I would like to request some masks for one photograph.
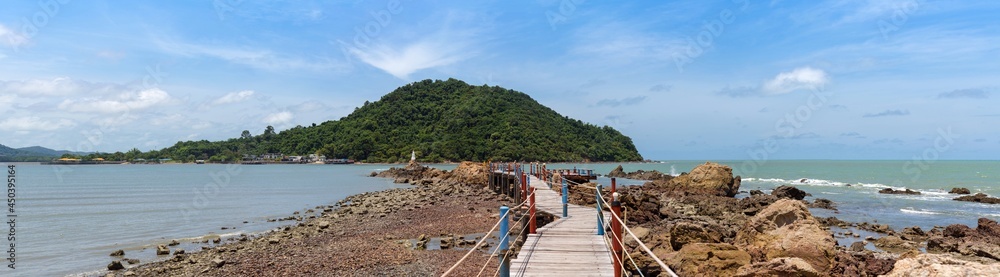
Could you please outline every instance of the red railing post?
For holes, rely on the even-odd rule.
[[[611,225],[613,237],[612,242],[612,248],[614,256],[613,261],[614,265],[615,277],[622,277],[622,271],[622,230],[623,222],[619,222],[618,220],[613,220]],[[618,195],[617,193],[612,193],[613,199],[611,203],[611,208],[616,219],[621,219],[621,206]]]
[[[536,234],[536,228],[537,224],[536,222],[535,189],[534,187],[530,188],[529,205],[530,222],[529,225],[530,234]]]
[[[613,195],[616,191],[616,178],[612,177],[614,178],[611,178],[611,192]]]

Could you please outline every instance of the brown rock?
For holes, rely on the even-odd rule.
[[[874,245],[879,248],[888,252],[893,253],[903,253],[917,248],[917,244],[912,242],[906,241],[898,236],[892,235],[881,237],[875,240]]]
[[[804,199],[807,193],[793,186],[782,185],[773,190],[771,194],[779,198],[787,198],[791,199],[800,200]]]
[[[681,222],[674,225],[670,232],[670,245],[675,250],[680,250],[685,245],[691,243],[716,243],[721,242],[722,235],[717,232],[708,230],[700,225],[693,223],[685,222]]]
[[[707,162],[696,167],[689,173],[676,177],[665,183],[670,188],[695,194],[703,194],[733,197],[738,193],[740,182],[738,176],[734,178],[730,167],[711,162]]]
[[[619,165],[605,176],[612,178],[623,178],[626,176],[622,166],[620,165]]]
[[[111,261],[107,267],[108,270],[119,270],[124,269],[124,265],[120,262],[122,261]]]
[[[170,250],[166,245],[160,244],[162,245],[158,245],[156,251],[156,255],[166,255],[170,254]]]
[[[952,194],[971,194],[971,191],[967,188],[953,188],[947,193]]]
[[[1000,204],[1000,198],[990,197],[985,194],[981,193],[977,193],[976,195],[968,196],[963,196],[955,198],[952,200],[959,201],[974,202],[990,204]]]
[[[813,218],[804,204],[800,201],[788,199],[782,199],[769,206],[747,221],[737,234],[734,241],[736,245],[744,248],[757,261],[769,261],[783,257],[797,257],[809,263],[813,269],[826,273],[830,268],[836,252],[835,248],[836,242],[830,234]]]
[[[681,276],[732,276],[741,267],[750,264],[750,255],[744,251],[739,249],[735,246],[724,243],[692,243],[684,246],[680,251],[669,254],[667,261],[670,262],[669,266]]]
[[[124,250],[120,249],[115,251],[114,251],[108,256],[114,256],[112,257],[119,256],[124,256]]]
[[[909,189],[901,190],[894,190],[891,188],[884,188],[886,189],[879,190],[878,193],[885,194],[893,194],[914,195],[919,195],[922,194],[918,191],[914,191]]]
[[[833,210],[837,210],[836,205],[830,200],[822,198],[818,198],[814,200],[814,202],[809,204],[808,207],[811,208],[817,208]]]
[[[770,259],[766,262],[756,263],[744,266],[739,268],[735,276],[793,276],[814,277],[825,276],[813,268],[811,264],[800,258],[792,257]]]
[[[914,276],[1000,276],[1000,263],[983,264],[976,262],[957,259],[952,256],[945,254],[920,254],[915,257],[902,259],[896,262],[891,272],[883,276],[891,277]]]

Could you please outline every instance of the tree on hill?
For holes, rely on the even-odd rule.
[[[237,138],[217,142],[199,141],[180,142],[155,153],[160,158],[186,159],[190,155],[211,157],[211,161],[234,161],[246,154],[255,155],[278,152],[288,155],[305,155],[317,153],[333,158],[343,158],[371,162],[406,162],[412,150],[421,153],[418,160],[431,162],[468,160],[475,161],[512,161],[635,161],[642,160],[631,139],[607,125],[601,127],[563,116],[537,102],[526,94],[496,86],[473,86],[458,80],[424,80],[400,87],[374,102],[367,102],[345,117],[309,127],[298,126],[278,133],[269,125],[261,135],[253,136],[246,130]],[[153,150],[143,155],[152,155]]]

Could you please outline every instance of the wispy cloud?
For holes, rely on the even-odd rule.
[[[876,113],[869,113],[864,115],[863,117],[868,118],[876,117],[895,116],[905,116],[910,114],[911,113],[907,110],[901,110],[898,109],[894,110],[888,110]]]
[[[186,57],[207,57],[224,60],[232,63],[245,65],[258,69],[272,71],[299,70],[322,71],[332,70],[337,71],[346,69],[347,65],[342,62],[337,62],[327,57],[318,56],[302,57],[277,52],[267,49],[257,49],[246,47],[234,47],[219,45],[204,45],[171,41],[166,39],[153,39],[163,52]]]
[[[76,112],[115,113],[129,112],[146,109],[169,101],[171,97],[168,93],[157,88],[153,88],[133,93],[124,93],[109,99],[90,98],[77,100],[66,99],[59,104],[59,108],[67,111]]]
[[[951,98],[949,99],[962,98],[985,99],[989,97],[989,93],[984,90],[980,89],[959,89],[948,92],[945,92],[938,94],[937,98]]]
[[[420,70],[450,65],[473,57],[477,53],[473,48],[473,37],[466,33],[457,33],[446,31],[410,42],[392,45],[386,43],[374,44],[366,49],[361,49],[353,46],[348,47],[348,51],[363,62],[403,80],[408,80],[411,74]]]
[[[66,119],[48,120],[43,119],[36,116],[29,116],[25,117],[16,117],[8,118],[0,122],[0,129],[12,131],[51,131],[58,130],[63,128],[75,126],[76,124],[72,121]]]
[[[0,24],[0,45],[5,45],[16,49],[17,48],[30,42],[28,37],[20,33],[13,30],[2,24]]]
[[[634,97],[630,97],[619,99],[604,99],[597,102],[595,106],[603,106],[610,107],[627,106],[634,105],[640,103],[646,99],[646,96],[636,96]]]
[[[286,111],[281,112],[273,113],[266,116],[262,119],[263,122],[270,125],[281,125],[289,123],[293,119],[294,115],[290,112]]]
[[[799,90],[814,89],[820,88],[824,86],[829,82],[829,78],[826,72],[822,70],[809,67],[801,67],[788,72],[782,72],[769,81],[765,82],[762,88],[766,93],[773,94],[783,94]]]
[[[124,88],[119,85],[93,83],[74,79],[66,77],[57,77],[50,79],[39,79],[0,81],[0,92],[9,92],[24,96],[64,96],[87,92],[104,91],[117,91]]]
[[[667,92],[671,91],[672,87],[673,86],[668,85],[658,84],[651,87],[650,87],[649,91],[654,92]]]
[[[761,91],[758,88],[749,86],[727,86],[715,92],[715,94],[724,96],[735,97],[740,97],[759,96]]]
[[[219,105],[235,103],[241,102],[253,96],[255,92],[251,90],[244,90],[242,91],[229,93],[211,102],[215,105]]]

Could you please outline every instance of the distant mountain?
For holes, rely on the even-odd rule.
[[[25,162],[44,161],[48,161],[55,157],[60,155],[52,155],[44,153],[40,153],[31,151],[27,151],[20,149],[16,149],[8,147],[4,145],[0,144],[0,162]],[[52,151],[54,150],[47,149],[46,150]]]
[[[253,136],[247,131],[239,138],[216,142],[200,141],[179,142],[174,146],[133,156],[147,158],[171,158],[177,160],[205,159],[210,160],[235,160],[246,154],[281,153],[288,155],[305,155],[317,153],[333,158],[344,158],[370,162],[400,162],[408,160],[413,150],[420,161],[508,161],[515,160],[540,161],[642,161],[631,139],[609,126],[597,126],[564,116],[542,105],[524,93],[496,86],[474,86],[455,79],[443,80],[425,80],[403,86],[385,95],[378,101],[365,103],[348,116],[308,127],[297,127],[277,133],[269,126],[262,135]]]
[[[18,148],[18,150],[35,153],[39,155],[46,156],[53,156],[57,157],[66,154],[76,154],[78,155],[87,153],[74,152],[66,150],[55,150],[39,146],[32,146],[30,147]]]

